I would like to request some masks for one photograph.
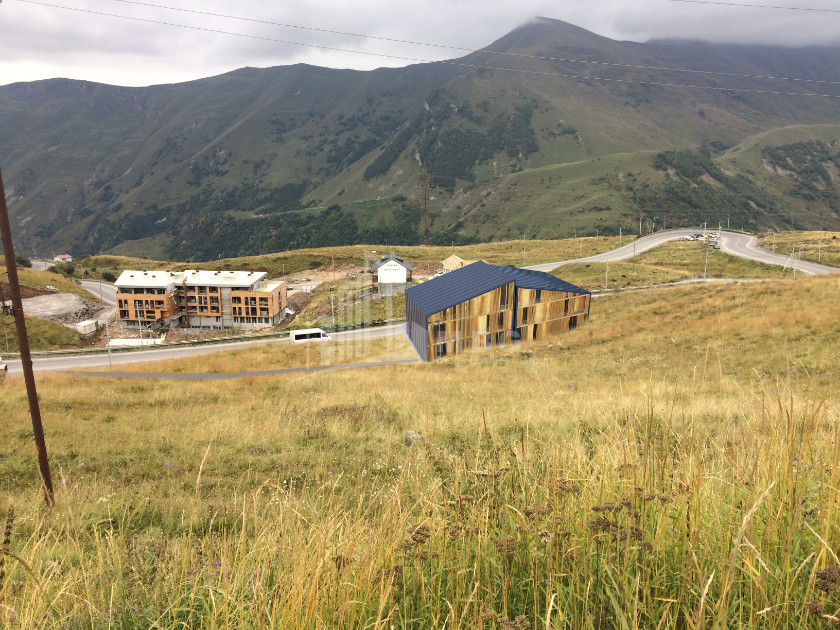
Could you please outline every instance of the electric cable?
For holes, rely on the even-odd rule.
[[[308,43],[197,26],[123,15],[50,3],[37,0],[16,0],[24,3],[72,11],[87,14],[123,19],[137,22],[167,26],[288,45],[314,48],[344,53],[378,57],[418,63],[440,64],[477,69],[490,70],[569,79],[569,80],[590,81],[665,87],[744,93],[832,98],[840,98],[840,95],[811,92],[795,92],[780,90],[737,88],[721,86],[708,86],[656,81],[649,81],[570,74],[475,64],[454,60],[436,60],[384,53],[369,52],[318,44]],[[825,84],[836,84],[840,82],[820,81]]]

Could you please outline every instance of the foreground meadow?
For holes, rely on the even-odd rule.
[[[215,381],[39,376],[40,395],[57,494],[54,510],[42,506],[22,380],[13,378],[0,389],[0,516],[6,524],[0,585],[0,625],[12,628],[625,628],[830,628],[840,616],[840,443],[837,375],[840,371],[840,278],[823,277],[714,284],[612,294],[594,299],[590,323],[550,342],[463,356],[441,362]],[[274,346],[253,354],[224,355],[238,370],[252,362],[256,369],[407,356],[400,338],[301,355],[301,348]],[[155,367],[170,372],[200,371],[204,359]],[[409,429],[421,433],[424,441],[404,446]]]

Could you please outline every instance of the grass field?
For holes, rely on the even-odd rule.
[[[32,351],[52,350],[75,347],[81,343],[82,336],[74,330],[54,322],[33,317],[26,317],[27,333]],[[62,292],[74,293],[88,299],[92,296],[80,286],[58,274],[26,268],[18,268],[19,280],[22,286],[38,289],[52,286]],[[0,315],[0,352],[13,353],[18,351],[17,333],[13,316]],[[5,284],[8,280],[5,266],[0,266],[0,278]],[[5,295],[6,299],[10,300],[11,296]]]
[[[54,350],[78,347],[84,337],[74,330],[57,323],[35,317],[25,317],[28,338],[31,351],[39,351]],[[0,315],[0,353],[18,353],[18,340],[14,317],[10,315]]]
[[[773,235],[762,236],[759,240],[759,245],[769,251],[774,251],[779,254],[791,256],[796,245],[796,255],[800,259],[836,267],[840,267],[840,232],[821,231],[817,232],[784,232]]]
[[[0,624],[7,627],[86,628],[282,627],[287,628],[802,628],[828,627],[839,608],[840,442],[838,400],[840,278],[812,277],[613,293],[595,300],[589,323],[549,342],[451,358],[442,362],[212,382],[39,376],[38,383],[57,494],[56,509],[43,508],[21,379],[6,381],[0,404],[0,516],[7,524],[0,592]],[[407,356],[404,340],[384,340],[341,350],[285,345],[160,365],[166,371],[193,371],[224,360],[234,369],[258,369]],[[408,429],[422,432],[425,441],[407,449],[402,438]]]
[[[189,268],[250,270],[265,269],[271,277],[333,266],[353,266],[361,268],[365,267],[365,252],[377,251],[370,257],[374,263],[378,255],[384,255],[393,251],[415,265],[424,266],[434,269],[443,259],[455,254],[467,260],[481,259],[494,264],[521,266],[561,260],[577,257],[581,251],[585,257],[617,247],[620,239],[616,237],[589,237],[580,239],[548,240],[517,240],[455,247],[362,245],[296,250],[265,255],[196,263],[156,261],[118,256],[91,256],[77,261],[78,270],[95,268],[99,272],[109,270],[118,273],[125,269],[136,269],[140,270],[161,269],[181,270]],[[628,242],[636,237],[623,236],[622,242]]]
[[[764,264],[729,255],[699,242],[687,242],[671,241],[623,262],[606,264],[602,263],[574,263],[559,267],[551,274],[590,290],[619,289],[657,285],[695,279],[712,278],[744,279],[749,278],[793,278],[793,269],[785,270],[782,266]]]
[[[52,286],[60,292],[71,293],[78,295],[86,299],[91,299],[91,294],[71,280],[59,274],[33,269],[18,267],[18,274],[20,285],[39,289],[43,289],[48,286]],[[4,283],[8,281],[6,266],[0,266],[0,278]],[[6,300],[11,299],[10,296],[6,296]]]

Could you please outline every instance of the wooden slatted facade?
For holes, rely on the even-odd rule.
[[[539,340],[549,336],[566,332],[573,329],[588,318],[591,297],[588,293],[583,295],[569,292],[518,288],[517,293],[517,328],[521,341]]]
[[[514,314],[513,303],[514,286],[512,282],[496,289],[455,305],[428,318],[429,356],[439,358],[456,354],[468,349],[482,348],[510,341]]]
[[[537,340],[573,329],[588,318],[591,295],[583,289],[544,273],[492,265],[480,261],[409,289],[406,294],[407,336],[421,357],[426,361],[455,355],[470,349],[484,348],[509,342]]]

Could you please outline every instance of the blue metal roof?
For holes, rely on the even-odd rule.
[[[517,288],[538,289],[586,294],[588,291],[543,272],[493,265],[480,261],[471,264],[407,289],[406,294],[426,317],[513,282]]]
[[[512,276],[517,288],[528,289],[534,289],[574,293],[585,294],[589,294],[590,292],[578,286],[558,278],[547,273],[533,270],[508,267],[500,267],[504,273]]]

